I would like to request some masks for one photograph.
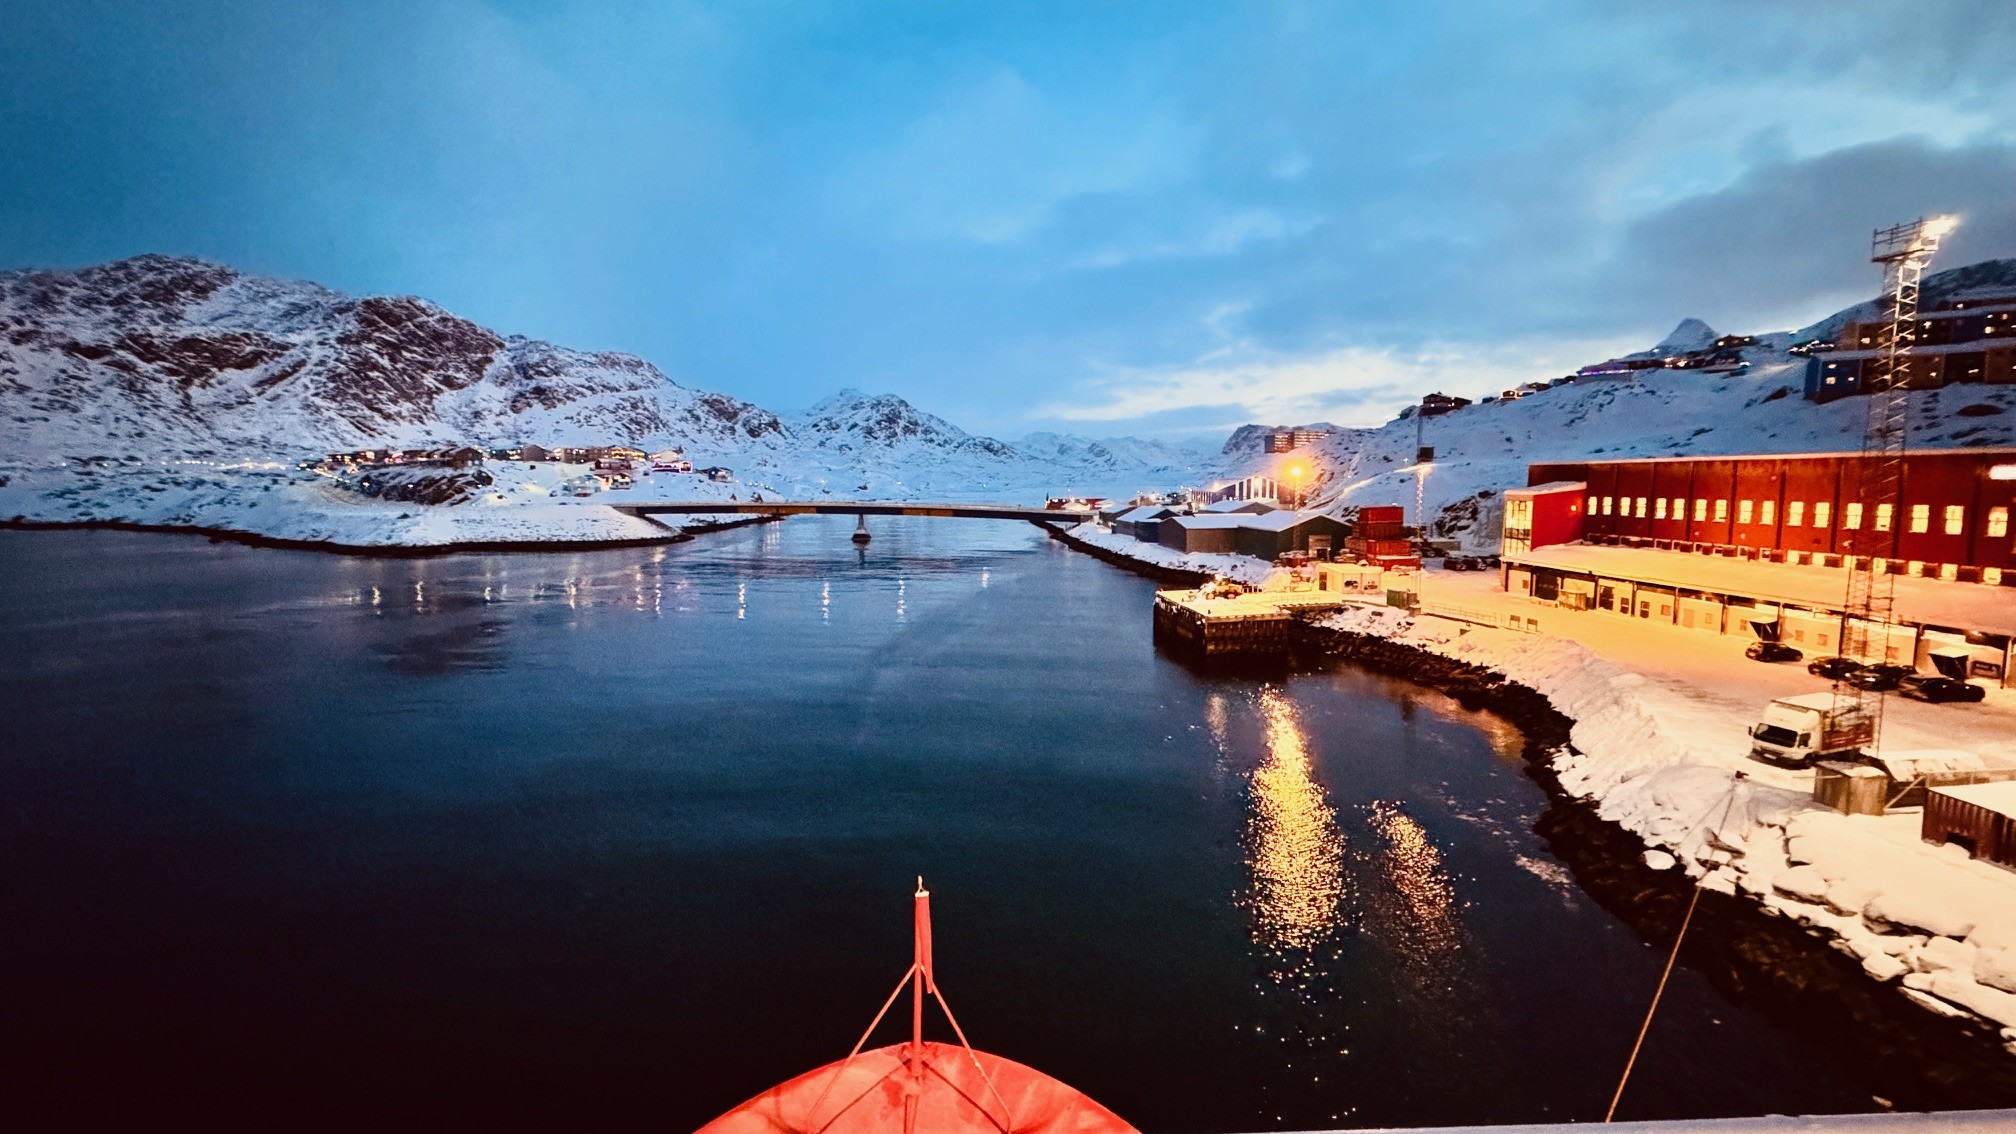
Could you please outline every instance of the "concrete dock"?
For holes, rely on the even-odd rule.
[[[1285,654],[1289,647],[1293,622],[1340,608],[1347,600],[1337,593],[1317,590],[1254,592],[1219,598],[1202,598],[1196,589],[1158,591],[1154,606],[1154,632],[1157,643],[1204,660],[1238,656],[1256,657]]]

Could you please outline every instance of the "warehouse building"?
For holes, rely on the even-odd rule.
[[[1969,675],[2009,684],[2016,612],[2016,545],[2008,524],[2016,502],[2016,448],[1926,451],[1907,455],[1898,501],[1866,503],[1859,499],[1864,457],[1858,453],[1739,456],[1547,463],[1529,466],[1529,487],[1506,492],[1502,581],[1508,591],[1560,606],[1719,634],[1751,635],[1753,623],[1774,627],[1781,640],[1816,656],[1839,651],[1846,607],[1848,548],[1892,576],[1895,600],[1891,626],[1868,627],[1869,657],[1929,669],[1933,650],[1965,650]]]
[[[1864,459],[1860,453],[1698,457],[1532,464],[1528,483],[1584,482],[1581,539],[1586,542],[1839,567],[1852,539],[1856,555],[1878,558],[1889,572],[1962,581],[2016,584],[2016,541],[2011,541],[2010,514],[2016,507],[2016,448],[1919,451],[1906,455],[1899,501],[1863,503]]]
[[[1162,522],[1159,539],[1162,545],[1184,552],[1238,553],[1271,561],[1280,555],[1292,551],[1303,551],[1318,559],[1328,559],[1350,532],[1350,527],[1332,517],[1314,512],[1279,510],[1258,514],[1235,512],[1173,516]]]

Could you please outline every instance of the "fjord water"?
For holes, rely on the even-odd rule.
[[[862,553],[840,519],[795,519],[655,549],[387,560],[248,548],[191,537],[113,532],[0,532],[0,698],[8,718],[0,767],[0,981],[13,1105],[210,1114],[233,1124],[365,1110],[402,1126],[418,1115],[509,1121],[647,1116],[657,1129],[686,1130],[769,1085],[844,1055],[909,961],[909,891],[919,873],[933,888],[939,980],[975,1044],[1058,1075],[1148,1131],[1223,1131],[1599,1118],[1665,956],[1580,893],[1531,830],[1546,798],[1521,769],[1511,728],[1435,694],[1353,670],[1275,680],[1197,675],[1151,649],[1148,582],[1071,552],[1024,525],[948,520],[885,521]],[[1720,995],[1682,964],[1619,1117],[1869,1109],[1871,1102],[1822,1051]]]

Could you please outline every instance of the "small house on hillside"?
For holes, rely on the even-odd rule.
[[[543,462],[553,460],[553,456],[545,447],[535,444],[528,444],[519,448],[519,459],[529,462]]]

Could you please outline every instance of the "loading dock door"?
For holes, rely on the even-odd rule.
[[[1634,585],[1628,582],[1611,580],[1599,580],[1597,584],[1596,597],[1596,607],[1601,610],[1610,611],[1627,616],[1632,615]]]
[[[1781,614],[1781,640],[1810,653],[1831,654],[1839,647],[1840,617],[1813,611],[1786,609]]]
[[[1720,601],[1696,597],[1678,599],[1679,623],[1683,629],[1690,629],[1719,634],[1723,629],[1724,606]]]
[[[1637,617],[1644,620],[1656,620],[1670,624],[1675,621],[1674,605],[1677,598],[1673,592],[1647,588],[1636,589]]]

